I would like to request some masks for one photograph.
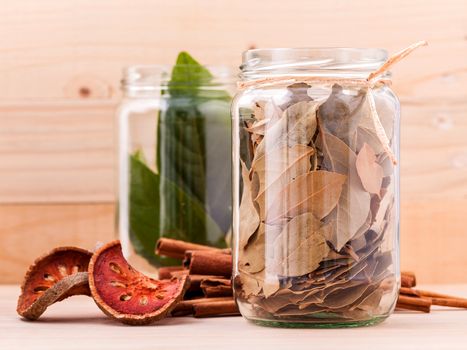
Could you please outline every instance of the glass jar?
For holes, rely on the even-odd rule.
[[[149,274],[157,275],[155,267],[180,264],[179,260],[155,256],[155,243],[161,236],[220,247],[226,247],[226,235],[231,229],[231,146],[229,140],[231,133],[230,106],[234,83],[229,69],[221,66],[205,68],[185,53],[181,53],[174,67],[158,66],[133,66],[126,69],[122,84],[124,97],[118,110],[119,138],[119,154],[118,231],[125,257],[136,268]]]
[[[399,285],[399,172],[396,164],[399,152],[399,101],[386,83],[390,73],[386,73],[371,85],[366,78],[387,60],[387,51],[375,49],[333,48],[328,49],[257,49],[244,52],[240,84],[244,89],[234,97],[232,109],[233,125],[233,215],[234,293],[242,315],[248,319],[260,324],[290,327],[349,327],[376,324],[389,316],[395,307]]]

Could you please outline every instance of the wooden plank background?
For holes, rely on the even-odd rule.
[[[259,47],[348,46],[365,47],[383,47],[393,52],[421,39],[429,40],[429,47],[421,49],[394,68],[394,88],[402,102],[402,147],[401,176],[402,206],[401,239],[403,268],[415,270],[423,283],[467,282],[465,248],[467,244],[467,88],[467,2],[463,0],[422,0],[379,2],[368,0],[341,1],[337,0],[246,1],[148,0],[32,0],[12,1],[2,0],[0,4],[0,183],[0,283],[18,282],[31,259],[55,245],[77,244],[90,248],[99,240],[110,240],[114,235],[115,151],[116,147],[114,111],[120,95],[119,89],[122,67],[132,64],[172,63],[180,50],[187,50],[204,63],[223,63],[238,67],[241,52],[252,45]]]

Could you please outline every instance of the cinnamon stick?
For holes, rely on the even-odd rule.
[[[173,239],[165,238],[160,238],[157,242],[155,251],[157,255],[169,257],[179,259],[183,259],[186,251],[211,251],[225,254],[231,251],[227,249],[219,249],[214,247],[193,243]]]
[[[403,287],[401,287],[399,292],[401,296],[416,296],[423,299],[431,301],[432,305],[446,306],[450,307],[467,308],[467,298],[463,298],[434,292]]]
[[[401,286],[411,288],[416,286],[416,278],[414,273],[412,272],[401,272]]]
[[[420,296],[417,291],[411,288],[405,287],[401,287],[399,291],[399,294],[405,295],[416,296]]]
[[[183,263],[184,267],[189,270],[190,275],[215,275],[227,277],[231,277],[232,267],[232,256],[227,254],[213,252],[211,251],[187,251]]]
[[[423,306],[429,306],[432,304],[430,300],[428,299],[418,297],[414,297],[410,296],[399,295],[398,300],[399,303],[406,304],[416,305]]]
[[[209,278],[201,281],[200,287],[206,297],[213,297],[232,296],[233,294],[231,283],[230,279]]]
[[[169,279],[174,276],[172,276],[172,272],[181,271],[183,271],[183,267],[181,266],[168,266],[166,267],[161,267],[158,269],[159,279]]]
[[[200,298],[180,301],[176,306],[171,312],[172,316],[183,316],[193,314],[194,310],[193,307],[197,304],[206,304],[220,302],[229,301],[233,301],[232,297],[221,297],[217,298]]]
[[[431,298],[431,301],[433,305],[445,306],[459,308],[467,308],[467,300],[460,298]]]
[[[230,300],[226,301],[221,301],[205,303],[198,303],[193,305],[194,317],[200,318],[203,317],[226,316],[240,315],[238,308],[234,300]]]
[[[203,280],[211,280],[224,279],[224,277],[222,276],[210,275],[191,275],[189,276],[190,282],[190,286],[188,290],[189,291],[200,291],[201,289],[200,285]],[[171,273],[171,277],[179,277],[183,274],[187,274],[189,272],[188,271],[184,269],[183,271],[175,271]]]
[[[414,291],[420,296],[425,297],[439,298],[446,299],[450,299],[461,300],[467,302],[467,298],[462,298],[454,296],[439,293],[423,290],[418,290],[418,289]]]
[[[427,313],[430,312],[431,307],[432,303],[431,300],[423,298],[411,296],[399,295],[396,306],[396,308],[410,310],[423,312]]]
[[[431,312],[430,311],[430,306],[425,306],[410,304],[406,304],[398,302],[396,305],[396,309],[405,310],[417,311],[427,313]]]

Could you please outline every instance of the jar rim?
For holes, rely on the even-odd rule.
[[[318,75],[332,75],[351,77],[359,77],[370,73],[380,67],[388,59],[388,53],[385,49],[377,48],[330,47],[303,47],[301,48],[267,48],[251,49],[243,52],[242,58],[241,73],[240,75],[242,79],[256,79],[261,76],[268,75],[294,74],[305,75],[309,74]]]
[[[124,90],[134,89],[150,91],[153,90],[158,90],[167,88],[169,81],[170,83],[171,73],[174,65],[154,64],[138,64],[124,67],[123,72],[123,77],[121,80],[121,88]],[[226,65],[202,65],[213,75],[213,79],[202,86],[215,86],[233,84],[235,75],[233,69]],[[180,67],[184,65],[176,65]]]

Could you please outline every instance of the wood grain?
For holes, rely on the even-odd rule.
[[[429,203],[445,199],[467,199],[467,139],[465,135],[467,135],[467,99],[462,103],[444,104],[438,105],[434,103],[414,104],[402,103],[401,130],[401,191],[402,203],[413,199],[421,201],[425,200]]]
[[[114,178],[116,166],[115,111],[120,95],[119,84],[122,68],[130,64],[173,63],[178,50],[186,49],[205,63],[222,63],[235,67],[240,64],[240,53],[250,46],[265,47],[336,46],[383,47],[394,52],[417,40],[429,40],[429,46],[419,50],[394,68],[394,88],[402,102],[401,173],[402,222],[402,265],[414,269],[424,282],[467,282],[463,271],[467,261],[461,250],[467,243],[465,225],[461,224],[467,205],[467,23],[467,3],[463,0],[424,0],[380,2],[361,0],[347,2],[339,0],[319,1],[296,0],[287,2],[262,0],[214,1],[181,0],[169,2],[161,0],[42,0],[6,1],[0,8],[0,42],[0,205],[0,232],[3,240],[0,255],[0,282],[19,281],[30,259],[53,246],[69,242],[93,244],[96,238],[110,239],[113,228]]]
[[[0,216],[1,220],[0,231],[1,242],[0,257],[0,283],[19,283],[29,265],[39,256],[49,251],[54,247],[58,246],[73,245],[92,250],[98,241],[105,242],[114,238],[114,204],[79,204],[65,205],[51,204],[23,205],[0,205]]]
[[[421,100],[438,98],[467,96],[467,40],[467,13],[465,0],[424,0],[377,2],[366,0],[347,2],[339,0],[319,1],[295,0],[290,2],[261,0],[215,1],[181,0],[169,2],[162,0],[105,0],[96,2],[92,0],[46,0],[36,1],[8,1],[0,9],[2,21],[0,39],[2,43],[0,96],[4,99],[33,98],[67,98],[81,96],[88,98],[105,99],[118,93],[121,70],[124,65],[156,63],[172,64],[179,50],[187,50],[206,63],[224,63],[235,67],[239,65],[241,52],[252,45],[259,47],[298,47],[321,46],[383,47],[393,52],[421,39],[429,40],[430,46],[418,52],[395,68],[396,88],[407,98]]]
[[[262,327],[247,321],[241,317],[229,317],[198,319],[190,317],[179,317],[167,318],[152,326],[142,327],[126,327],[107,318],[97,307],[91,298],[83,296],[72,297],[49,308],[38,322],[24,322],[15,313],[16,301],[19,291],[19,286],[0,286],[0,328],[2,332],[0,339],[0,348],[9,350],[22,349],[49,350],[76,350],[89,349],[112,350],[139,350],[154,348],[184,350],[191,348],[209,350],[230,350],[245,349],[266,350],[302,350],[313,348],[328,350],[342,349],[353,350],[369,349],[369,344],[377,344],[377,350],[465,350],[467,314],[466,310],[447,309],[435,306],[430,314],[425,314],[402,311],[398,311],[378,326],[355,329],[317,329],[311,330]],[[436,286],[424,285],[423,288],[449,294],[467,297],[467,285],[442,285]]]
[[[424,283],[467,283],[467,277],[465,271],[467,264],[467,258],[465,251],[467,240],[465,222],[467,203],[467,198],[452,200],[416,200],[403,202],[401,209],[401,263],[402,269],[416,272],[417,282]]]
[[[98,201],[110,202],[114,200],[115,187],[113,179],[116,168],[116,152],[114,116],[115,102],[110,102],[74,101],[63,101],[59,102],[0,103],[0,203],[40,203],[55,202],[68,203]]]

